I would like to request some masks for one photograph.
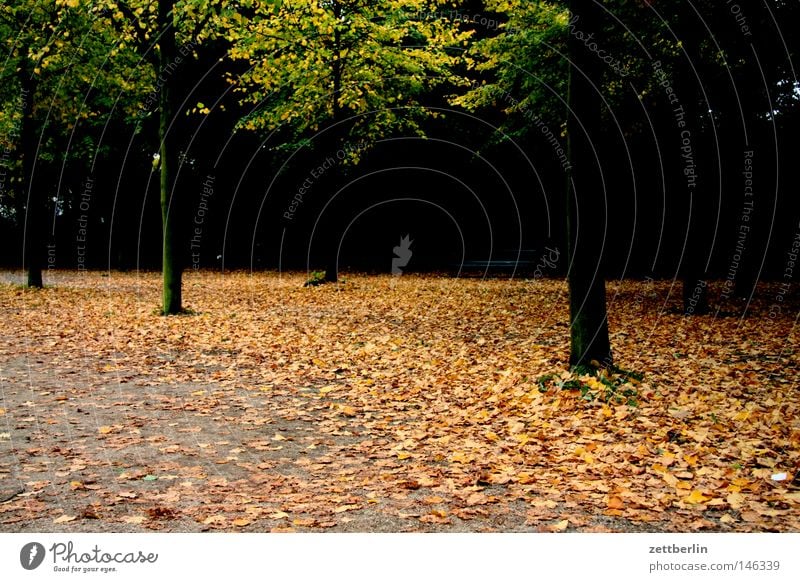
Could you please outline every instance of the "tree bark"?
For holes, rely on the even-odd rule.
[[[341,95],[342,73],[341,46],[340,32],[337,27],[334,31],[334,57],[332,63],[333,90],[332,95],[332,127],[330,131],[331,135],[329,141],[332,145],[330,153],[324,151],[324,154],[336,157],[336,153],[343,145],[343,133],[340,123],[342,119],[342,111],[340,101]],[[326,259],[325,272],[325,282],[338,282],[338,230],[336,221],[331,221],[331,226],[326,240],[328,241],[328,248],[324,249]],[[338,189],[341,173],[338,164],[331,169],[330,191],[332,197]],[[333,9],[337,22],[341,16],[341,7],[338,1],[334,0]]]
[[[604,229],[606,222],[605,197],[598,151],[593,145],[603,135],[600,120],[603,104],[600,94],[602,75],[599,69],[605,65],[573,34],[569,34],[568,51],[571,62],[569,75],[567,135],[571,169],[568,173],[567,210],[567,228],[570,261],[568,275],[570,302],[570,366],[608,367],[613,363],[609,337],[602,255]],[[570,0],[569,6],[572,18],[577,17],[576,26],[587,34],[599,35],[602,24],[602,10],[591,0]]]
[[[38,148],[33,109],[36,90],[36,82],[24,66],[20,71],[20,84],[22,91],[22,117],[20,131],[20,139],[23,173],[23,186],[26,197],[24,225],[24,239],[23,266],[27,273],[27,286],[31,288],[43,288],[42,272],[44,249],[44,229],[42,224],[44,219],[46,206],[45,199],[35,188],[35,165]]]
[[[178,167],[178,157],[175,145],[175,128],[169,129],[174,116],[175,71],[173,70],[177,57],[173,11],[175,0],[158,0],[158,27],[161,34],[159,38],[159,79],[162,84],[159,96],[160,181],[160,199],[162,215],[162,225],[163,243],[162,262],[163,282],[162,311],[164,315],[179,314],[182,310],[182,262],[178,223],[179,213],[175,179]]]
[[[678,35],[686,52],[685,60],[679,64],[676,81],[678,98],[686,113],[687,127],[681,135],[681,156],[679,160],[678,187],[684,190],[687,209],[687,228],[685,250],[682,258],[683,308],[685,315],[701,315],[708,312],[709,307],[706,264],[710,250],[710,192],[707,187],[711,182],[705,173],[711,170],[710,165],[701,163],[713,146],[704,137],[702,121],[709,107],[700,91],[700,84],[690,63],[696,64],[698,75],[703,76],[701,48],[701,43],[706,31],[690,3],[681,3],[678,12]],[[694,175],[681,184],[681,180],[690,169]],[[684,151],[687,141],[691,150]],[[688,152],[692,158],[685,158]]]

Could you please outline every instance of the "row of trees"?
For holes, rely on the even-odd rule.
[[[276,151],[316,148],[326,151],[348,150],[348,162],[358,164],[364,148],[346,148],[345,143],[372,143],[385,135],[424,134],[425,120],[451,106],[476,113],[502,125],[504,139],[536,135],[544,118],[552,129],[555,157],[564,157],[564,215],[569,222],[572,364],[611,364],[602,266],[609,168],[621,163],[608,155],[612,141],[646,130],[619,113],[637,110],[644,104],[657,113],[654,131],[669,150],[666,171],[686,175],[685,186],[671,195],[685,198],[688,215],[683,273],[686,313],[702,313],[706,307],[707,258],[712,241],[707,224],[714,211],[711,194],[723,179],[713,171],[720,128],[761,124],[797,106],[797,83],[786,43],[775,42],[775,22],[797,20],[798,3],[775,0],[749,11],[746,22],[725,7],[732,24],[728,39],[709,34],[708,21],[723,9],[710,0],[680,3],[499,0],[474,1],[254,0],[59,0],[49,3],[27,0],[11,0],[0,6],[0,36],[7,54],[1,70],[0,140],[10,155],[15,220],[25,225],[24,260],[30,287],[41,286],[47,217],[67,173],[79,165],[91,176],[115,127],[130,127],[134,133],[151,133],[159,148],[153,163],[158,172],[162,219],[163,313],[181,312],[181,276],[187,240],[183,230],[188,202],[177,177],[187,170],[186,143],[194,138],[191,129],[223,109],[227,94],[235,94],[234,130],[256,132]],[[215,103],[198,102],[192,91],[211,76],[226,82]],[[753,83],[755,49],[778,56],[758,70],[764,84]],[[334,252],[325,268],[328,281],[338,278]],[[341,174],[328,175],[328,190],[335,193]]]

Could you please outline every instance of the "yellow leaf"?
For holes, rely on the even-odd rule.
[[[71,481],[70,484],[71,489],[74,490],[85,489],[85,487],[83,483],[79,481]]]
[[[206,390],[198,390],[191,393],[192,396],[201,396],[205,394],[206,394]]]
[[[129,516],[123,517],[122,521],[125,523],[137,525],[135,524],[141,524],[145,521],[145,517],[141,515],[138,516]]]
[[[412,455],[409,453],[405,451],[401,451],[397,453],[397,455],[398,459],[402,460],[410,458]]]
[[[320,394],[325,395],[337,389],[337,386],[326,386],[320,389]]]
[[[730,515],[729,514],[725,514],[720,518],[720,522],[726,524],[735,522],[735,519]]]
[[[111,433],[114,429],[110,426],[99,426],[98,430],[100,434],[107,434]]]
[[[565,520],[560,521],[555,524],[552,525],[550,529],[553,531],[565,531],[569,524],[569,520],[565,519]]]
[[[278,511],[267,516],[271,519],[281,519],[288,518],[289,514],[285,512],[281,511]]]
[[[252,522],[248,519],[246,518],[237,518],[232,521],[233,526],[242,527],[249,525]]]
[[[691,494],[683,499],[684,502],[691,504],[700,504],[710,500],[710,498],[703,495],[701,491],[697,490],[693,490]]]
[[[468,506],[481,505],[488,503],[490,501],[488,497],[484,494],[480,492],[476,492],[469,495],[465,501]]]
[[[624,503],[620,497],[614,496],[609,498],[607,505],[609,509],[624,509]]]
[[[0,416],[5,415],[6,411],[4,408],[0,408]]]
[[[333,510],[334,513],[340,513],[356,509],[358,509],[358,505],[354,504],[351,504],[347,505],[343,505],[338,507]]]
[[[227,521],[224,515],[219,514],[210,516],[203,520],[203,524],[207,525],[218,524],[223,524]]]
[[[731,509],[737,510],[741,508],[744,503],[745,499],[743,495],[737,492],[729,494],[726,498],[727,503],[730,505]]]
[[[669,473],[662,473],[661,477],[666,483],[673,487],[677,487],[684,482],[679,482],[679,480],[673,475]]]
[[[518,483],[523,484],[530,484],[535,482],[536,480],[535,476],[529,473],[525,472],[520,472],[516,478]]]
[[[53,520],[53,523],[58,524],[65,523],[73,521],[77,518],[77,516],[71,515],[63,515]]]

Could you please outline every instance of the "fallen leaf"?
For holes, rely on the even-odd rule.
[[[488,503],[489,499],[484,493],[476,492],[467,497],[466,501],[465,501],[468,506],[481,505]]]
[[[58,524],[66,523],[69,522],[74,521],[78,517],[74,515],[63,515],[53,520],[53,523]]]
[[[697,490],[693,490],[690,495],[682,499],[685,503],[694,504],[699,504],[704,503],[710,500],[711,498],[705,496],[701,491]]]
[[[359,506],[355,504],[352,504],[348,505],[342,505],[338,507],[337,507],[332,511],[335,513],[340,513],[352,510],[358,509],[360,507]]]
[[[726,498],[727,503],[730,505],[731,509],[737,510],[741,508],[745,500],[745,498],[742,494],[738,493],[730,493]]]
[[[204,519],[202,523],[206,525],[222,525],[227,523],[227,519],[225,515],[219,514],[213,515],[208,517]]]
[[[126,516],[121,519],[125,523],[136,525],[144,523],[145,517],[142,515],[135,516]]]

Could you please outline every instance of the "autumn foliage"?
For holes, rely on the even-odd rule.
[[[493,280],[349,275],[339,286],[302,287],[306,274],[187,274],[184,295],[192,315],[158,317],[158,274],[52,273],[56,286],[34,292],[9,283],[0,284],[2,405],[0,422],[0,530],[127,531],[149,530],[352,531],[797,531],[800,527],[800,444],[797,337],[791,315],[769,314],[770,285],[759,286],[759,297],[743,311],[744,304],[723,304],[716,316],[684,317],[675,288],[668,282],[609,282],[610,329],[619,368],[595,377],[562,372],[568,353],[566,284],[561,280]]]

